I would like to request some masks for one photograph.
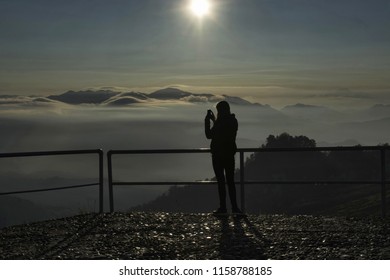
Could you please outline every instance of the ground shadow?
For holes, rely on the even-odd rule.
[[[100,227],[103,222],[102,220],[102,216],[98,214],[93,214],[79,227],[74,230],[69,231],[69,233],[63,238],[59,240],[53,244],[45,248],[36,255],[33,259],[51,259],[58,258],[60,255],[74,244],[78,242],[85,237],[93,232],[95,229]]]
[[[258,229],[252,224],[248,218],[244,216],[240,217],[235,217],[223,216],[218,218],[220,225],[219,256],[220,259],[246,259],[244,260],[253,259],[267,259],[265,252],[266,240]]]

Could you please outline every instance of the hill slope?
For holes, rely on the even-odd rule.
[[[40,220],[52,218],[56,216],[52,210],[42,206],[33,203],[27,200],[15,197],[9,196],[0,196],[0,228],[7,226]]]

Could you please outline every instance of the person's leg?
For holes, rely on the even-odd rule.
[[[220,157],[213,156],[212,158],[212,162],[215,175],[218,182],[218,191],[220,203],[220,208],[222,209],[226,209],[226,197],[225,180],[223,162]]]
[[[226,174],[226,179],[228,187],[229,195],[233,211],[238,209],[236,194],[235,182],[234,181],[235,161],[234,154],[233,156],[227,157],[225,158],[224,163],[225,170]]]

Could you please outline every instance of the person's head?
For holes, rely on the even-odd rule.
[[[218,117],[221,117],[226,116],[231,114],[230,111],[230,107],[228,102],[224,101],[220,101],[216,106],[218,115]]]

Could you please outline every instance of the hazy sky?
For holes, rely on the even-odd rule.
[[[316,92],[333,97],[343,95],[355,97],[367,94],[378,96],[388,96],[390,92],[390,0],[210,0],[211,12],[201,19],[189,12],[189,0],[71,0],[64,1],[50,0],[0,0],[0,94],[47,94],[60,93],[69,89],[78,90],[84,88],[105,86],[148,89],[173,85],[183,85],[195,91],[222,92],[249,95],[271,99],[273,95],[294,94],[312,94]]]

